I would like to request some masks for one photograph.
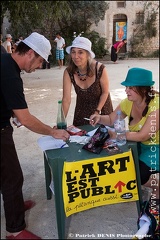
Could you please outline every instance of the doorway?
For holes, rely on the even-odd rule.
[[[113,21],[113,33],[112,44],[113,44],[124,39],[124,38],[127,39],[127,16],[124,14],[116,14],[115,16],[114,14]],[[126,51],[126,44],[120,49],[120,53],[125,53]]]

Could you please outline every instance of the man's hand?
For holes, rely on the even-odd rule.
[[[62,129],[56,129],[58,128],[54,126],[53,128],[53,132],[52,135],[54,138],[63,139],[64,141],[68,141],[70,137],[70,135],[66,130]]]

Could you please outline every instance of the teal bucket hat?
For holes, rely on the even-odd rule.
[[[148,70],[141,68],[131,68],[128,72],[127,76],[125,80],[126,81],[121,82],[121,85],[128,86],[150,86],[154,85],[155,81],[152,80],[152,72]]]

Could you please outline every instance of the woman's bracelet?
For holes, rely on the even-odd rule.
[[[98,112],[96,113],[101,114],[101,110],[96,109],[95,112]]]

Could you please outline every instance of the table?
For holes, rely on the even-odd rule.
[[[52,197],[52,192],[50,188],[50,184],[52,179],[54,183],[55,202],[58,233],[59,239],[65,239],[66,216],[65,216],[63,199],[62,186],[62,177],[63,167],[64,161],[76,161],[85,160],[93,158],[97,158],[98,156],[103,157],[107,156],[107,155],[106,151],[102,150],[102,151],[97,157],[97,154],[92,153],[82,149],[82,145],[74,143],[69,143],[69,147],[61,149],[47,150],[44,153],[44,164],[45,170],[46,188],[47,198],[49,201]],[[124,152],[129,150],[130,148],[132,151],[132,153],[135,164],[137,184],[138,188],[139,199],[137,202],[136,200],[138,215],[140,214],[142,200],[141,191],[140,173],[139,168],[138,160],[137,143],[131,141],[127,141],[127,144],[121,147],[122,151]],[[88,132],[94,129],[91,125],[87,125],[83,126],[79,126]]]

